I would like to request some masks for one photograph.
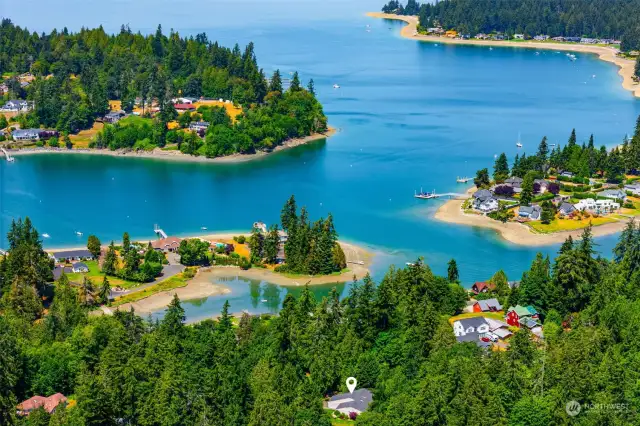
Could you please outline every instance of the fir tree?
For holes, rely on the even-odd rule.
[[[117,272],[117,261],[118,263],[117,254],[115,248],[114,242],[112,241],[108,248],[106,253],[104,259],[102,266],[102,272],[107,275],[115,276]]]
[[[99,292],[99,300],[101,304],[108,304],[111,292],[111,287],[108,279],[107,276],[104,276],[103,279]]]
[[[278,226],[279,225],[275,224],[270,227],[267,235],[264,239],[263,250],[263,254],[266,263],[270,264],[274,264],[277,262],[277,258],[278,252],[280,248],[280,238],[279,233]]]
[[[307,88],[308,92],[315,96],[316,95],[315,90],[314,80],[312,79],[310,79],[308,83]]]
[[[295,71],[292,77],[291,83],[290,84],[289,91],[292,92],[300,91],[301,89],[300,81],[299,76],[297,71]]]
[[[448,263],[447,275],[449,283],[450,282],[457,282],[459,279],[459,274],[457,264],[455,260],[456,259],[451,259]]]
[[[257,264],[261,263],[264,256],[263,249],[264,251],[264,237],[261,232],[261,231],[256,228],[253,228],[248,244],[250,251],[251,258],[251,262]]]
[[[499,157],[495,160],[494,168],[493,177],[496,183],[501,183],[509,177],[509,172],[508,161],[505,153],[501,153]]]

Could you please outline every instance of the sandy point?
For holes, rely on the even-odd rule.
[[[220,284],[216,284],[208,280],[206,273],[208,267],[200,270],[196,276],[184,287],[174,289],[153,294],[148,297],[135,302],[125,303],[111,310],[129,311],[132,307],[137,314],[148,314],[162,309],[169,305],[175,294],[182,300],[180,301],[198,299],[232,293],[230,289]]]
[[[493,46],[517,48],[524,48],[545,50],[566,51],[595,54],[602,60],[615,64],[619,67],[618,73],[622,78],[622,84],[623,88],[632,92],[636,97],[640,97],[640,85],[633,80],[635,69],[635,61],[617,56],[618,50],[612,47],[576,44],[569,44],[546,42],[536,42],[528,41],[518,42],[483,40],[469,40],[455,39],[444,37],[421,35],[417,33],[418,16],[405,16],[375,12],[370,12],[365,15],[371,17],[385,19],[398,20],[408,23],[401,29],[401,35],[406,38],[428,42],[433,42],[447,44]]]
[[[467,214],[463,211],[462,207],[464,200],[449,200],[439,207],[435,214],[435,219],[445,222],[455,224],[490,229],[496,231],[502,238],[511,243],[518,245],[533,247],[560,244],[570,236],[574,239],[580,238],[583,229],[557,232],[549,234],[535,233],[527,226],[523,224],[512,222],[503,223],[492,219],[483,215]],[[591,228],[595,237],[614,234],[622,231],[627,226],[628,220],[622,220],[617,222],[604,224]],[[466,192],[470,196],[475,190],[475,186]]]

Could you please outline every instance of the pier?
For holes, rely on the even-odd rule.
[[[166,239],[168,236],[164,230],[160,228],[158,224],[154,224],[154,233],[163,238]]]
[[[5,157],[8,162],[12,162],[16,159],[15,158],[11,156],[5,148],[0,148]]]
[[[456,199],[466,199],[468,194],[451,192],[445,193],[436,193],[434,189],[432,192],[423,192],[422,189],[419,193],[415,191],[414,198],[425,199],[443,198]]]

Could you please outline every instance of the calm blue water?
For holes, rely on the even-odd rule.
[[[403,264],[422,255],[437,273],[444,273],[449,258],[457,259],[464,283],[485,279],[502,267],[512,279],[518,279],[538,251],[508,244],[491,231],[435,222],[431,217],[441,202],[417,201],[412,197],[415,189],[462,192],[466,187],[455,183],[456,176],[473,175],[478,168],[492,166],[494,155],[504,151],[512,158],[516,152],[515,142],[520,132],[525,151],[532,154],[545,134],[552,143],[565,143],[573,126],[581,142],[594,132],[597,144],[614,145],[632,130],[640,110],[640,103],[621,87],[615,66],[580,53],[574,63],[563,54],[520,49],[449,46],[415,42],[399,37],[400,24],[366,18],[359,13],[375,8],[371,6],[337,17],[316,17],[285,26],[275,21],[207,27],[196,20],[196,27],[180,19],[182,33],[204,32],[225,44],[255,42],[259,62],[269,74],[278,67],[284,74],[297,69],[304,81],[312,77],[331,124],[341,132],[327,141],[284,152],[256,162],[234,165],[188,164],[126,158],[57,155],[21,157],[13,164],[0,162],[0,201],[3,236],[12,218],[29,215],[41,232],[49,232],[48,247],[84,245],[86,236],[94,232],[102,241],[120,240],[123,230],[138,238],[152,238],[153,223],[158,223],[171,234],[194,235],[205,225],[210,230],[247,230],[255,220],[278,221],[281,205],[293,193],[301,205],[307,205],[313,218],[332,212],[341,238],[368,246],[379,253],[372,271],[378,279],[390,264]],[[616,237],[598,238],[602,253],[608,256]],[[154,28],[147,16],[139,28]],[[119,19],[114,21],[104,25],[109,29],[119,27]],[[547,247],[541,251],[552,255],[558,247]],[[137,29],[135,19],[129,16],[130,27]],[[75,237],[75,230],[84,232],[84,238]],[[251,306],[245,294],[243,309]],[[58,26],[73,24],[55,21]]]

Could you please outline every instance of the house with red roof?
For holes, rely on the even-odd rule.
[[[30,398],[17,405],[18,415],[26,416],[30,414],[30,412],[41,407],[50,414],[54,412],[57,407],[61,404],[67,404],[67,399],[62,393],[57,393],[48,397],[44,397],[37,395]]]
[[[471,290],[474,294],[486,293],[495,289],[495,284],[494,284],[490,282],[477,282],[472,285]]]

